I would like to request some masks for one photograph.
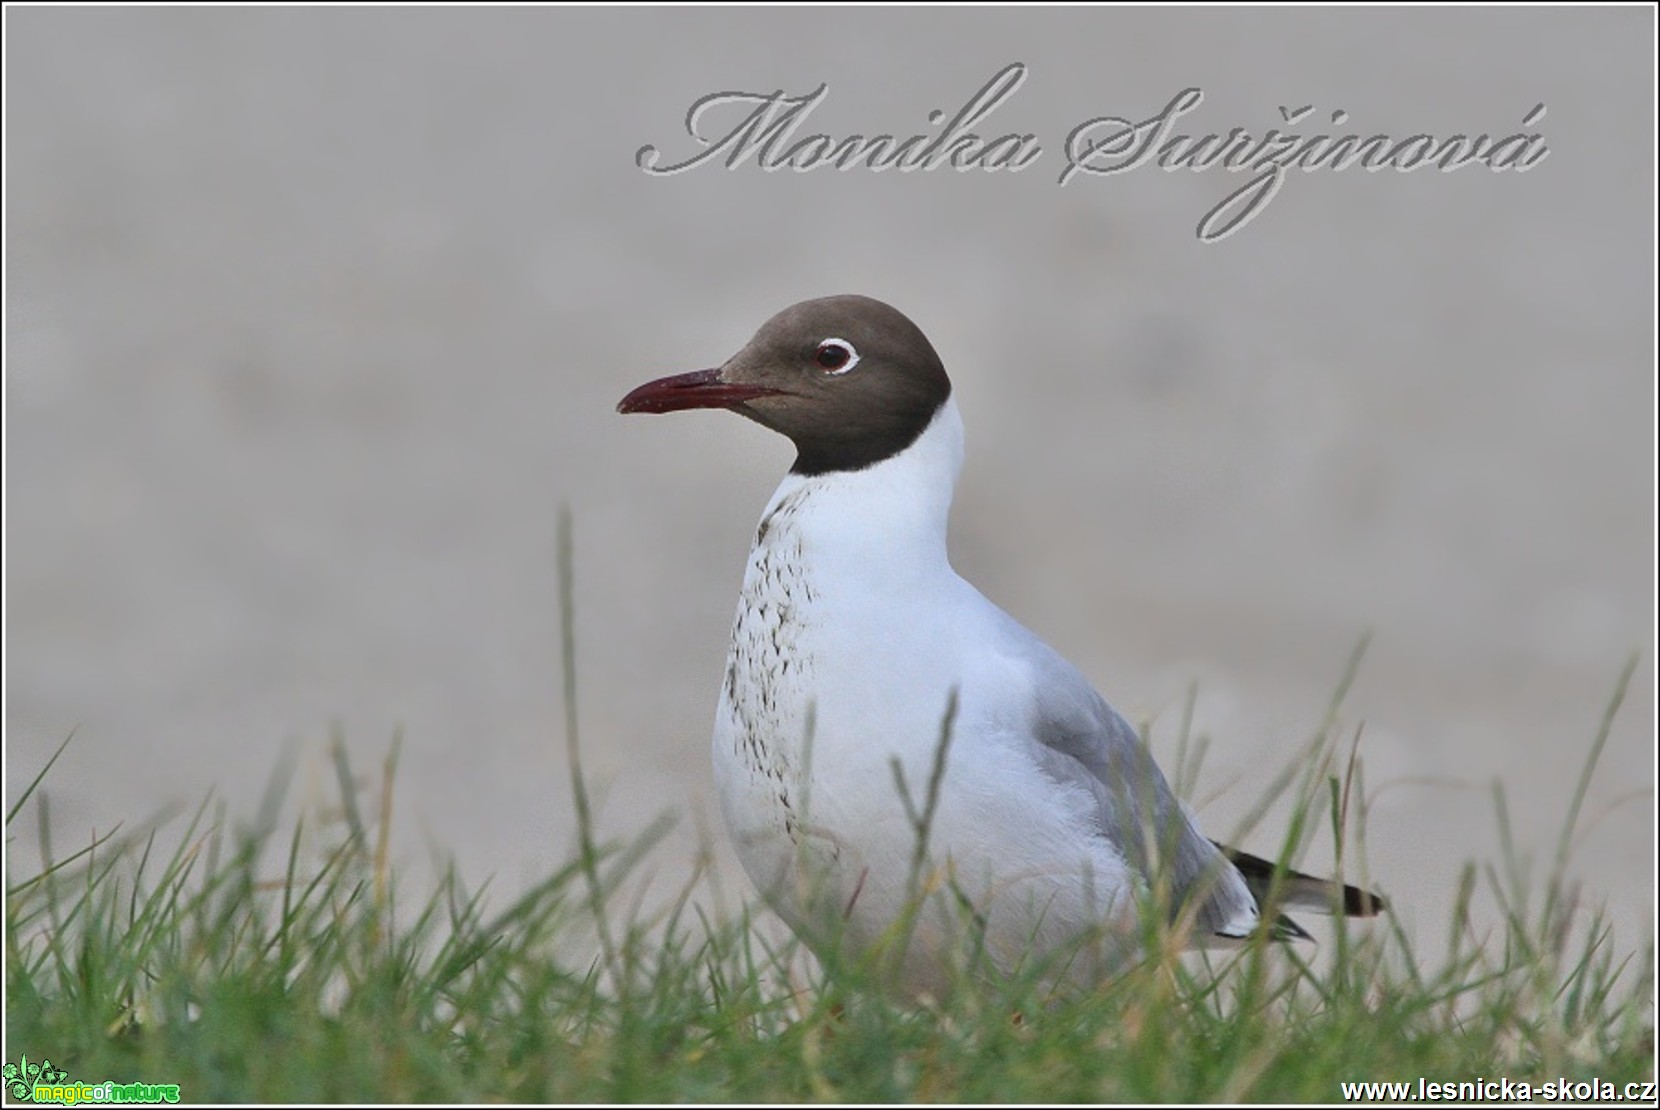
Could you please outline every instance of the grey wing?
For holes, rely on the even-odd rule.
[[[1196,934],[1236,938],[1248,935],[1257,927],[1259,908],[1240,873],[1213,843],[1200,834],[1134,728],[1096,692],[1079,671],[1025,629],[1020,629],[1033,669],[1033,754],[1043,771],[1061,783],[1083,787],[1095,797],[1100,830],[1151,885],[1162,867],[1172,889],[1172,913],[1182,911],[1193,898],[1201,899],[1194,923]]]

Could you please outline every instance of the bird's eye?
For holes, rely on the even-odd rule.
[[[845,340],[833,337],[822,340],[816,348],[814,359],[818,366],[828,374],[837,375],[851,371],[860,362],[860,357],[853,345]]]

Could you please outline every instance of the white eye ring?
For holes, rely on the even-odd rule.
[[[819,343],[815,352],[815,360],[826,375],[833,376],[845,374],[854,369],[860,363],[860,356],[854,346],[849,341],[836,337],[827,337]],[[836,366],[829,365],[824,361],[826,354],[838,350],[847,356],[846,362]]]

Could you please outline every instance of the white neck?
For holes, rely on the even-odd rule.
[[[916,441],[899,454],[861,470],[786,476],[763,514],[763,529],[770,531],[771,522],[788,529],[801,543],[801,553],[826,573],[847,572],[870,582],[901,586],[916,576],[949,572],[946,545],[949,510],[963,456],[963,424],[954,398],[948,398]]]

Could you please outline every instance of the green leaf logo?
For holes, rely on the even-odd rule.
[[[8,1095],[16,1101],[28,1102],[33,1100],[33,1088],[37,1083],[52,1084],[61,1083],[67,1076],[66,1072],[53,1066],[49,1060],[44,1059],[38,1063],[31,1063],[24,1054],[17,1063],[6,1063],[0,1067],[0,1079],[4,1082]]]

